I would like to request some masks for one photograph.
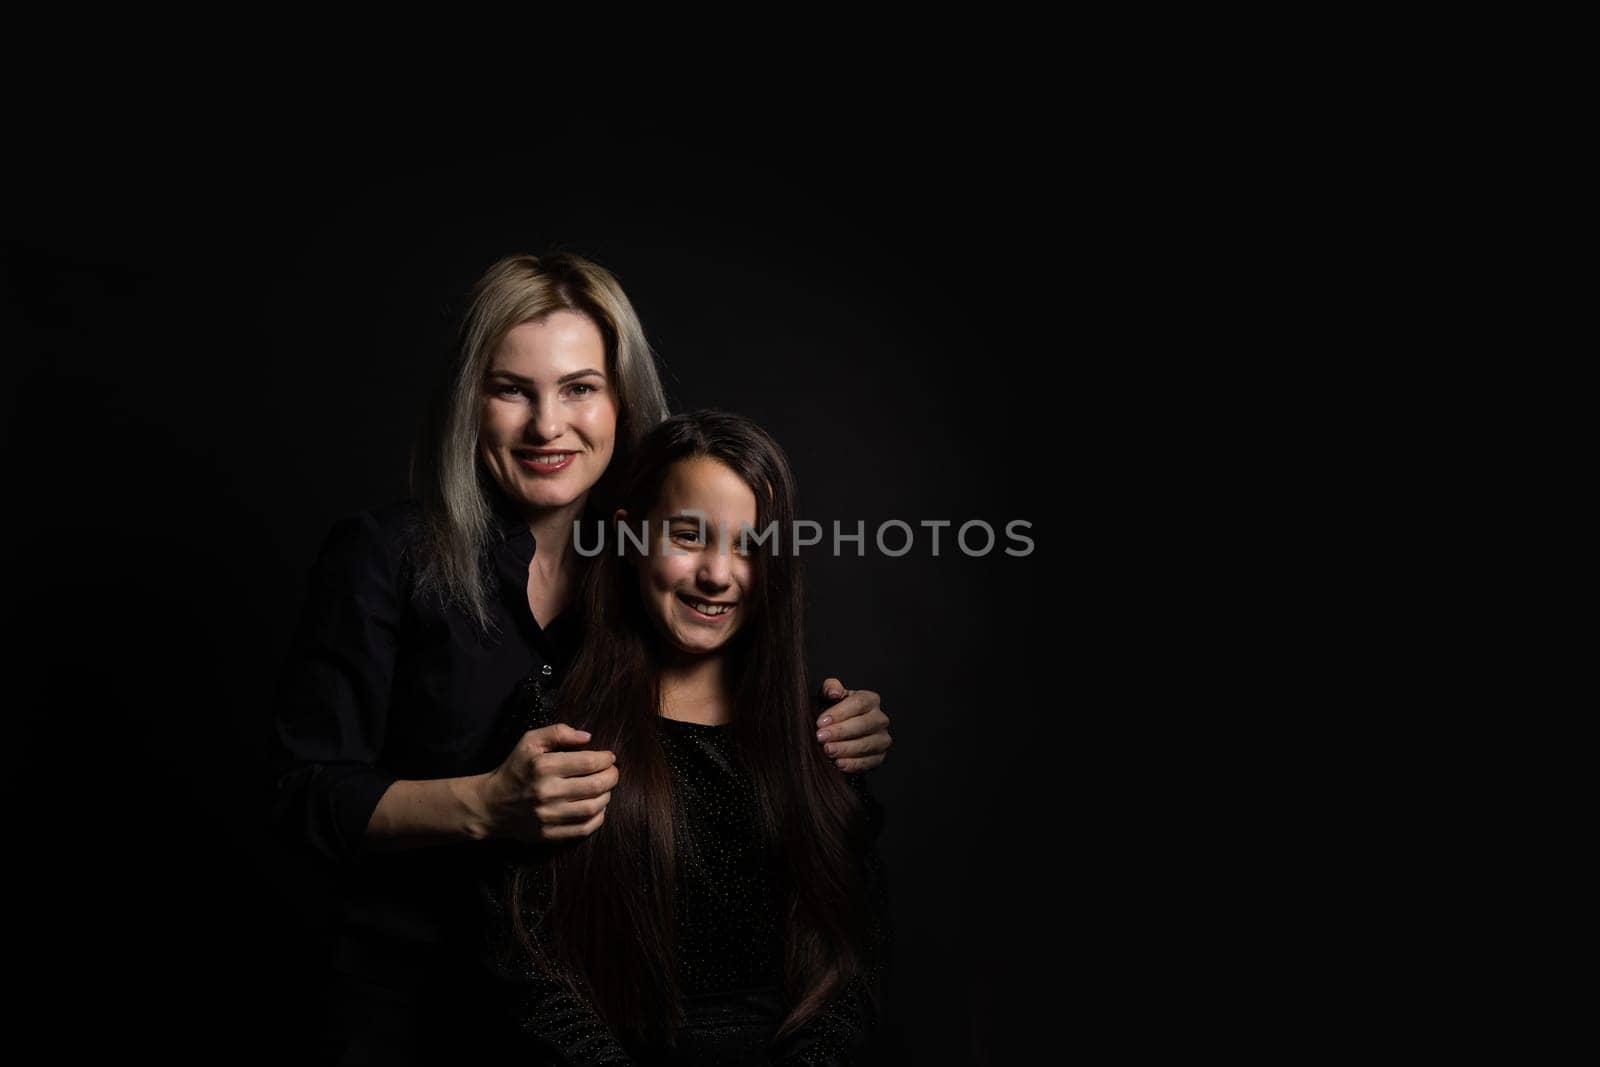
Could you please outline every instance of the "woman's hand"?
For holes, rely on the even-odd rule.
[[[888,728],[890,720],[880,707],[879,694],[866,690],[847,691],[838,679],[830,678],[823,682],[823,694],[829,700],[838,702],[824,710],[817,723],[817,740],[824,745],[824,751],[841,771],[853,773],[872,769],[882,764],[892,743]]]
[[[585,837],[599,827],[619,776],[613,752],[602,750],[555,751],[588,743],[590,734],[562,723],[526,732],[499,768],[481,777],[477,795],[486,837],[509,837],[529,844]]]

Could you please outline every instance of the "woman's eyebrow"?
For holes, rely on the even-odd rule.
[[[532,385],[538,385],[534,380],[503,369],[498,369],[489,371],[489,377],[508,379],[519,384]],[[571,372],[558,378],[556,384],[560,385],[589,376],[596,376],[604,378],[603,372],[592,368]]]

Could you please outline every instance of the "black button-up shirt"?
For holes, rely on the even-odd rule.
[[[500,633],[487,636],[463,610],[415,590],[415,552],[421,512],[414,501],[401,501],[363,511],[335,522],[310,570],[304,611],[279,688],[273,727],[275,792],[272,813],[280,832],[335,866],[343,876],[338,967],[383,977],[386,982],[415,985],[448,937],[471,932],[457,926],[484,843],[467,841],[384,853],[365,848],[364,832],[382,794],[396,779],[431,779],[485,773],[499,765],[520,736],[519,684],[553,684],[569,661],[580,627],[571,608],[542,630],[532,616],[525,589],[535,541],[525,522],[497,498],[490,611]]]

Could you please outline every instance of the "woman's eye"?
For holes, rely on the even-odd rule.
[[[493,391],[499,395],[512,395],[520,392],[520,388],[514,384],[506,383],[498,383],[493,387]]]
[[[580,383],[572,386],[572,394],[580,396],[585,396],[596,391],[595,386],[585,383]]]
[[[673,535],[676,540],[684,541],[688,543],[695,544],[699,543],[699,536],[698,531],[691,529],[675,531]]]

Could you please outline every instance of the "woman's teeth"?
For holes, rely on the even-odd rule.
[[[547,465],[556,465],[566,460],[568,456],[564,454],[562,455],[525,455],[524,458],[533,463]]]

